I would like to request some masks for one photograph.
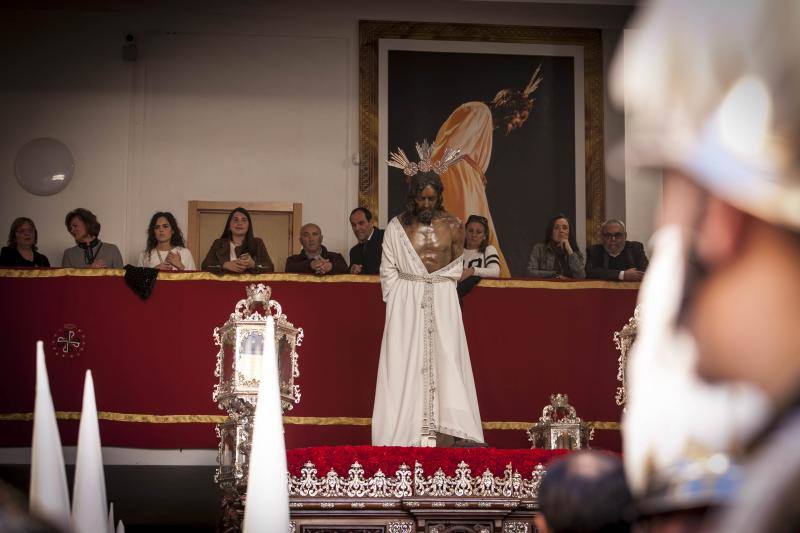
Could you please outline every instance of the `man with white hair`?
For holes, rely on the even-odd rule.
[[[586,278],[591,279],[630,281],[641,281],[649,263],[642,242],[628,241],[625,223],[617,219],[609,219],[602,224],[600,232],[602,243],[590,246],[587,250]]]
[[[800,4],[794,0],[709,1],[667,0],[650,3],[638,17],[638,31],[626,45],[624,73],[618,62],[613,80],[615,97],[631,110],[629,135],[637,165],[663,169],[665,177],[662,224],[655,237],[656,251],[641,293],[642,317],[639,339],[631,357],[631,395],[625,422],[625,453],[634,489],[645,493],[658,468],[678,451],[690,462],[692,444],[727,440],[727,453],[744,448],[744,482],[712,527],[724,532],[800,531],[800,324],[800,52]],[[742,411],[759,412],[752,397],[738,394],[732,384],[740,382],[755,386],[767,400],[770,416],[731,416],[725,429],[713,415],[738,407]],[[678,372],[662,372],[672,364],[673,370],[689,360],[706,385],[676,378]],[[685,405],[683,415],[662,409],[652,424],[647,423],[645,405],[657,407],[658,402]],[[658,350],[668,329],[686,350]],[[708,436],[698,424],[681,423],[680,418],[707,420],[722,434]],[[666,380],[681,386],[657,389],[672,396],[653,398],[659,383]],[[724,470],[725,461],[707,461],[710,470]],[[660,423],[662,443],[648,435]],[[673,434],[691,426],[679,443]]]
[[[321,229],[317,224],[307,223],[302,226],[300,232],[300,239],[302,247],[301,253],[287,257],[285,269],[286,273],[302,273],[319,275],[338,274],[348,273],[348,267],[342,255],[336,252],[331,252],[322,244],[323,240]]]

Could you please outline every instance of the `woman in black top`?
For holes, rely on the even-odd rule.
[[[12,222],[7,242],[8,246],[2,248],[0,252],[0,266],[5,267],[51,267],[47,257],[37,252],[37,248],[38,234],[34,223],[31,219],[24,217],[19,217]]]

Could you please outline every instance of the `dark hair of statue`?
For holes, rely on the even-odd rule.
[[[477,223],[481,224],[484,229],[484,237],[478,249],[482,253],[484,253],[488,244],[490,236],[489,231],[488,222],[486,218],[482,216],[478,215],[470,215],[467,220],[465,224],[465,234],[467,226],[471,223]],[[466,249],[467,242],[465,237],[464,245],[464,249]]]
[[[564,213],[558,213],[549,220],[545,230],[543,243],[548,245],[553,242],[552,235],[555,223],[560,219],[565,219],[569,226],[569,234],[568,239],[570,246],[574,252],[579,252],[580,250],[577,243],[574,232],[574,226],[569,218]]]
[[[350,216],[351,217],[356,213],[361,211],[364,215],[367,221],[371,221],[373,216],[370,210],[365,207],[357,207],[351,211]]]
[[[242,244],[240,254],[248,253],[252,255],[256,253],[254,242],[253,226],[250,213],[244,207],[238,207],[232,210],[227,219],[224,230],[220,238],[225,239],[232,240],[232,233],[230,229],[231,220],[236,212],[244,214],[248,221],[248,228]]]
[[[7,245],[12,248],[17,248],[16,236],[16,232],[23,224],[27,223],[32,226],[34,234],[34,240],[32,248],[33,251],[37,251],[38,236],[38,232],[34,223],[30,218],[24,217],[19,217],[14,220],[11,225],[8,238]]]
[[[410,178],[406,205],[405,210],[401,216],[401,221],[404,225],[408,225],[413,222],[417,210],[416,203],[417,195],[421,193],[428,186],[432,187],[437,194],[437,202],[434,211],[434,216],[444,211],[443,200],[443,185],[439,176],[433,171],[423,173],[421,172]]]
[[[83,208],[76,208],[68,213],[65,218],[65,226],[69,232],[70,224],[71,220],[77,217],[85,224],[87,233],[93,237],[98,237],[101,229],[101,225],[95,215],[87,209]]]
[[[495,126],[508,123],[518,114],[526,111],[531,112],[533,105],[533,101],[519,90],[507,88],[502,90],[497,93],[493,100],[488,103]]]
[[[158,244],[155,234],[155,227],[158,219],[162,217],[166,219],[170,226],[172,231],[172,236],[170,242],[172,247],[178,246],[185,247],[184,238],[176,220],[171,212],[156,212],[151,218],[147,232],[147,239],[146,252],[149,254]]]

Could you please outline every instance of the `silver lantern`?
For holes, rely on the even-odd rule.
[[[624,408],[627,402],[627,392],[628,388],[627,371],[627,365],[630,351],[637,337],[640,318],[640,313],[638,305],[634,311],[634,316],[630,318],[628,322],[621,330],[614,333],[613,337],[616,348],[620,354],[618,358],[618,367],[617,380],[622,383],[617,389],[615,397],[616,403]]]
[[[570,405],[566,394],[554,394],[550,396],[551,403],[543,408],[541,418],[527,431],[529,440],[532,444],[531,448],[558,449],[580,449],[588,446],[588,442],[593,438],[593,430],[589,429],[588,425],[578,417],[575,409]]]
[[[227,420],[216,427],[219,444],[215,480],[226,495],[237,498],[246,492],[249,454],[265,343],[264,335],[267,316],[272,315],[275,322],[275,338],[265,340],[275,342],[282,409],[284,413],[292,409],[300,400],[300,390],[295,381],[299,374],[297,347],[301,345],[304,334],[302,328],[296,328],[283,313],[279,303],[271,298],[271,288],[262,284],[251,284],[246,288],[247,298],[239,301],[225,324],[214,329],[213,336],[215,344],[218,348],[215,376],[219,378],[219,383],[215,385],[212,397],[221,410],[227,411]]]

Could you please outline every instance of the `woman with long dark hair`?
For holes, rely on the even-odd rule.
[[[154,268],[161,270],[171,271],[196,270],[195,263],[191,253],[185,246],[183,235],[173,214],[169,212],[156,212],[151,218],[148,228],[146,249],[139,254],[138,266]]]
[[[8,237],[7,246],[2,248],[0,252],[0,266],[5,267],[50,267],[48,258],[37,251],[38,233],[34,223],[30,218],[24,217],[19,217],[12,222]]]
[[[215,240],[201,266],[203,270],[220,273],[255,273],[274,272],[274,267],[263,240],[254,236],[250,214],[244,207],[237,207],[229,215],[224,229],[220,238]]]
[[[579,249],[571,228],[569,220],[564,214],[559,213],[550,220],[545,230],[544,241],[533,246],[527,266],[527,274],[532,277],[543,278],[554,278],[559,279],[564,278],[585,279],[585,256]]]

